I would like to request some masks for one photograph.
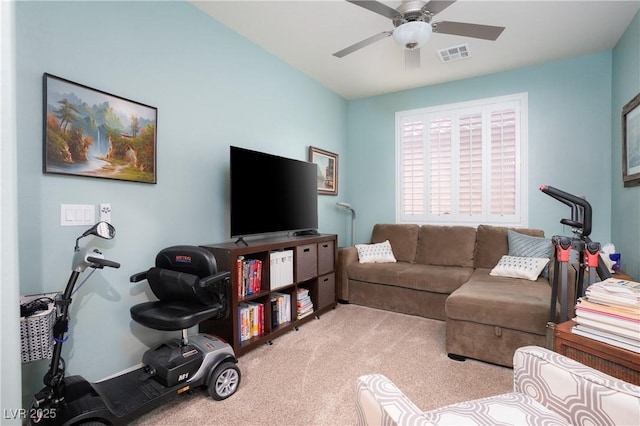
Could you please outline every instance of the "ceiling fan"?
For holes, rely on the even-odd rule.
[[[333,56],[341,58],[356,51],[392,35],[396,42],[405,48],[405,67],[410,68],[420,68],[420,48],[426,44],[432,33],[456,35],[494,41],[498,38],[505,28],[503,27],[448,21],[431,22],[434,16],[453,4],[456,0],[404,1],[396,10],[380,2],[367,0],[362,1],[346,0],[351,3],[388,18],[392,20],[395,29],[377,34],[354,44],[333,54]]]

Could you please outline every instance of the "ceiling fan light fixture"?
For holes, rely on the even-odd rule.
[[[432,28],[430,23],[422,21],[410,21],[402,24],[395,28],[393,32],[393,39],[399,44],[410,50],[424,46],[430,39],[432,32]]]

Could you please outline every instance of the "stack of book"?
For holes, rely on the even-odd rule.
[[[610,278],[589,286],[584,297],[579,299],[576,309],[575,325],[572,329],[573,333],[635,352],[640,354],[640,283],[631,281]]]
[[[262,261],[258,259],[246,259],[242,256],[238,256],[236,264],[237,274],[236,274],[238,282],[236,283],[238,291],[238,298],[240,299],[261,292]]]
[[[250,302],[240,303],[238,307],[240,337],[240,342],[246,341],[254,337],[261,336],[264,332],[264,305],[260,303]]]
[[[314,309],[312,301],[309,295],[309,290],[304,288],[297,288],[297,318],[300,319],[312,314]]]
[[[271,315],[272,327],[275,328],[283,324],[287,323],[291,321],[291,298],[290,294],[286,293],[282,293],[274,292],[271,295],[270,303],[271,301]]]

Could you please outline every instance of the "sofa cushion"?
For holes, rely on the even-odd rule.
[[[499,227],[488,225],[479,225],[477,229],[474,262],[475,268],[486,268],[491,269],[496,266],[501,257],[509,253],[509,249],[507,233],[509,228],[521,234],[544,237],[544,231],[536,229]]]
[[[546,279],[540,278],[536,281],[530,281],[522,279],[490,276],[490,269],[481,268],[474,271],[468,281],[448,297],[445,304],[447,318],[501,327],[541,335],[545,335],[549,314],[551,295],[551,287]]]
[[[564,418],[544,406],[529,395],[514,392],[455,404],[429,411],[424,412],[425,419],[429,422],[439,425],[523,425],[527,424],[548,425],[570,425]]]
[[[350,280],[407,288],[437,293],[450,294],[467,281],[473,272],[472,268],[451,267],[413,264],[405,262],[397,263],[375,264],[367,264],[353,263],[348,266],[347,273]]]
[[[495,267],[491,270],[490,275],[495,276],[518,278],[521,278],[533,281],[537,280],[540,275],[549,262],[549,258],[542,258],[518,256],[512,256],[504,255]]]
[[[360,263],[393,263],[397,262],[393,254],[391,246],[388,240],[386,240],[382,243],[366,244],[357,244],[356,247],[358,254],[358,259]]]
[[[371,243],[379,243],[389,239],[395,259],[400,262],[414,262],[416,257],[416,253],[418,241],[419,226],[414,224],[376,224],[372,230]]]
[[[553,250],[551,239],[540,237],[526,235],[509,229],[508,236],[509,255],[512,256],[532,257],[541,258],[551,258]],[[548,277],[548,265],[546,265],[542,272],[542,276],[546,278]]]
[[[354,280],[378,284],[397,285],[399,281],[399,273],[412,265],[406,262],[389,263],[379,264],[381,263],[367,264],[362,264],[358,262],[355,262],[348,265],[347,270],[347,275],[349,280]]]
[[[476,238],[476,231],[473,227],[459,226],[446,226],[424,225],[420,227],[417,252],[416,263],[430,265],[473,267],[474,263],[474,253]]]

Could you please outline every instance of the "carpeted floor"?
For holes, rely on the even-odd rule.
[[[459,362],[450,360],[445,353],[445,326],[444,322],[352,305],[338,305],[336,309],[274,340],[271,346],[265,345],[240,357],[238,364],[242,374],[240,387],[236,394],[226,400],[217,402],[208,397],[205,389],[185,396],[140,418],[134,425],[351,425],[356,423],[354,404],[356,378],[367,373],[381,373],[387,376],[421,409],[426,410],[461,401],[508,392],[512,390],[512,369],[470,360]]]

